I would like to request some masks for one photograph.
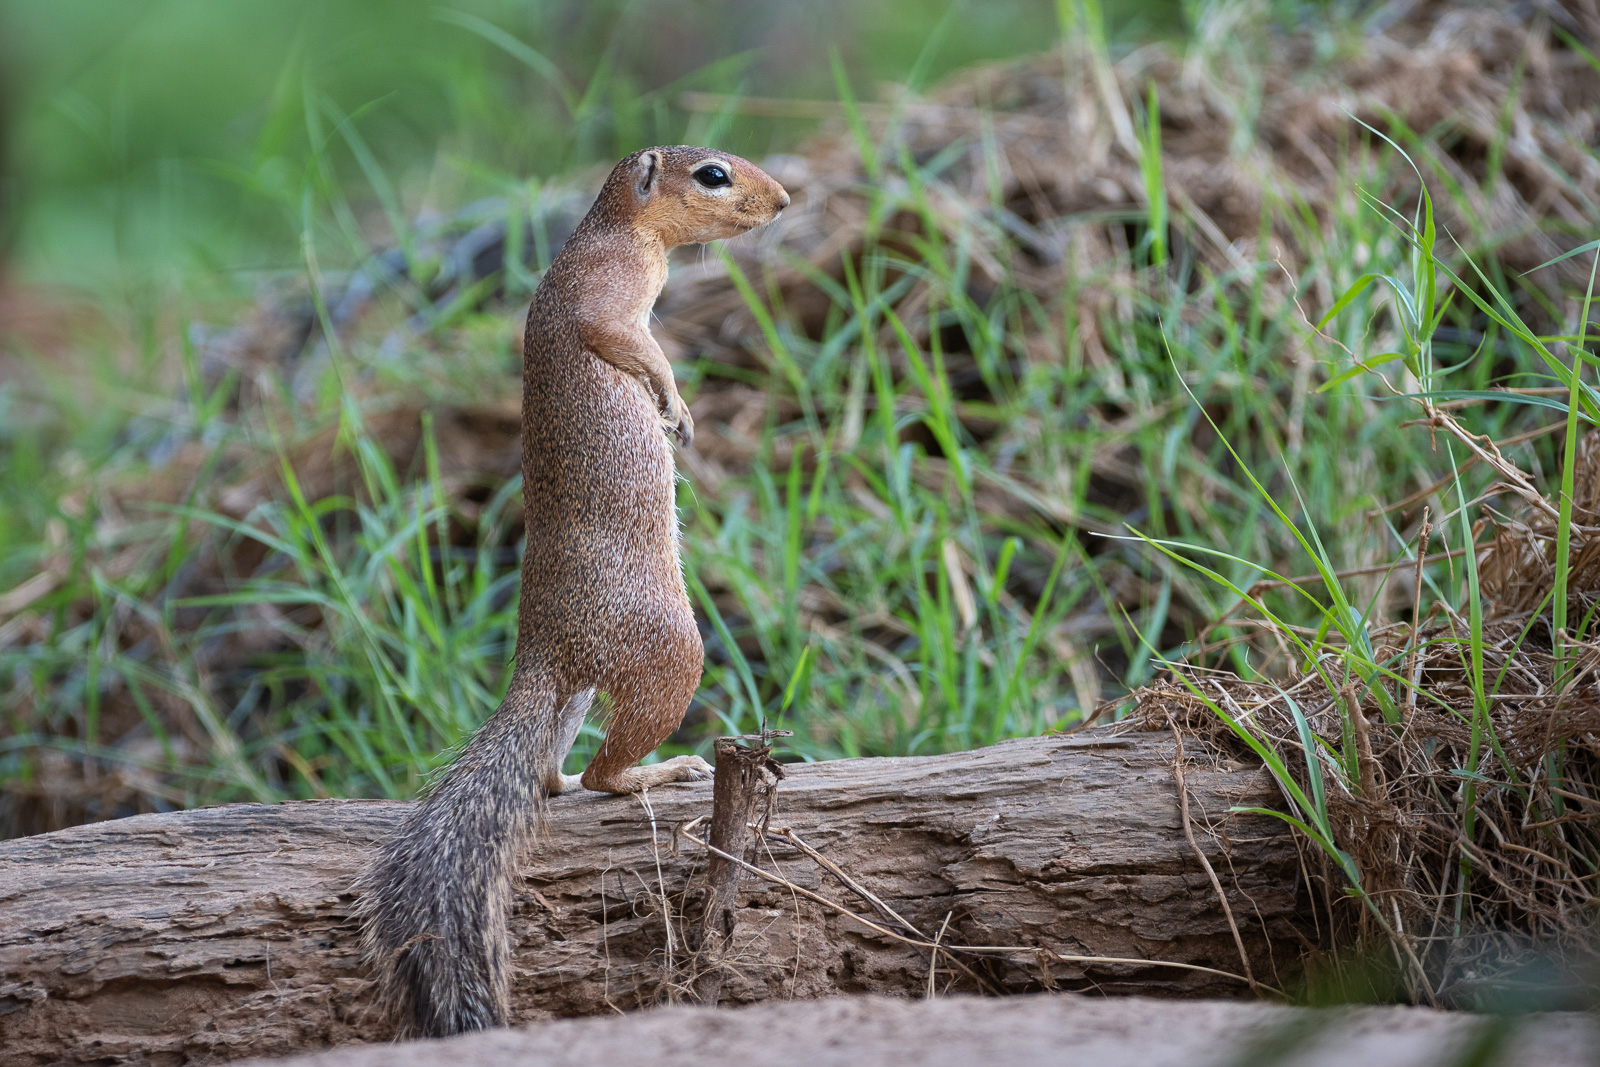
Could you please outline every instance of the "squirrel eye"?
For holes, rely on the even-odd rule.
[[[729,186],[733,183],[724,168],[714,164],[707,164],[694,172],[693,176],[704,187],[713,188]]]

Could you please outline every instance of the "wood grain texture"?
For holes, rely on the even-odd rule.
[[[318,801],[273,805],[240,805],[130,818],[0,843],[0,1029],[8,1063],[176,1064],[306,1051],[352,1040],[384,1040],[390,1030],[370,1009],[371,989],[358,953],[349,882],[373,845],[396,825],[407,805],[373,801]],[[1238,953],[1217,900],[1180,827],[1168,734],[1090,734],[1007,742],[975,752],[917,758],[845,760],[787,768],[771,824],[792,828],[916,926],[935,930],[950,916],[945,943],[1036,946],[1067,954],[1161,959],[1239,971]],[[641,799],[581,793],[552,800],[549,837],[523,870],[514,916],[514,1014],[518,1021],[626,1010],[667,999],[668,941],[660,890],[676,907],[705,858],[688,844],[674,851],[674,827],[711,811],[711,782],[663,786]],[[927,956],[750,875],[741,890],[734,972],[721,986],[724,1003],[865,992],[916,996],[928,986]],[[1271,981],[1297,956],[1307,913],[1295,847],[1276,819],[1224,815],[1230,806],[1278,804],[1271,780],[1260,768],[1200,763],[1187,774],[1200,840],[1228,889],[1257,975]],[[1239,986],[1194,972],[1123,964],[1073,965],[1035,961],[983,964],[988,982],[1010,992],[1052,987],[1164,995],[1237,995]],[[749,859],[827,897],[867,910],[807,857],[781,842],[756,841]]]

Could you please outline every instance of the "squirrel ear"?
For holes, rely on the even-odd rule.
[[[638,196],[643,199],[649,196],[658,173],[659,161],[658,153],[650,150],[641,155],[635,167],[635,186]]]

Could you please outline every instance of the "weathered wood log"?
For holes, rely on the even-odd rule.
[[[405,804],[373,801],[323,801],[216,808],[136,817],[0,843],[0,1026],[7,1063],[176,1063],[283,1054],[390,1035],[374,1011],[357,947],[350,882],[372,846],[400,820]],[[933,757],[847,760],[793,767],[778,791],[773,827],[789,827],[909,923],[927,932],[944,928],[942,945],[1026,946],[1010,961],[963,957],[933,975],[940,988],[1012,991],[1071,988],[1173,995],[1236,995],[1242,988],[1217,974],[1147,964],[1066,962],[1059,955],[1171,961],[1239,973],[1239,954],[1218,898],[1184,835],[1173,777],[1170,735],[1095,733],[1009,742],[974,752]],[[513,919],[516,1019],[591,1014],[673,1000],[684,985],[684,943],[677,912],[690,875],[705,868],[703,851],[675,838],[675,827],[711,812],[710,782],[653,789],[647,799],[580,794],[552,802],[550,836],[527,866]],[[724,1003],[864,991],[917,996],[929,987],[930,955],[746,872]],[[1191,764],[1186,778],[1199,841],[1220,873],[1257,977],[1278,982],[1300,949],[1306,907],[1296,848],[1276,819],[1228,815],[1224,835],[1205,832],[1232,805],[1274,805],[1279,797],[1264,770],[1226,764]],[[749,861],[876,920],[876,914],[803,852],[770,836],[753,841]]]

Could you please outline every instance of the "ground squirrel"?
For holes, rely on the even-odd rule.
[[[528,314],[524,341],[523,464],[527,544],[523,563],[514,672],[504,701],[381,849],[360,879],[364,942],[382,1003],[404,1034],[439,1036],[507,1022],[509,946],[505,918],[517,866],[542,822],[546,797],[578,786],[622,795],[663,783],[705,778],[712,768],[699,756],[681,756],[649,767],[636,766],[678,727],[702,674],[703,648],[684,582],[679,556],[674,467],[668,433],[687,446],[694,425],[647,321],[667,275],[670,248],[731,237],[771,221],[790,203],[786,191],[759,168],[736,156],[699,147],[669,146],[638,151],[616,165],[593,206],[546,271]],[[597,693],[610,710],[605,739],[581,777],[562,774],[562,764]]]

